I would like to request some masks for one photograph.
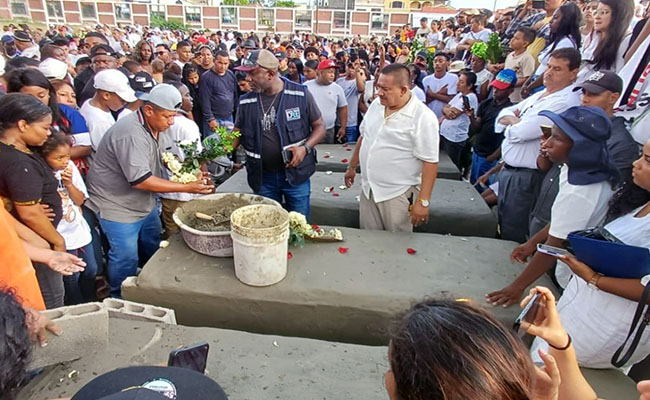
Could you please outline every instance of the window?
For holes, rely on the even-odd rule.
[[[185,18],[188,23],[199,24],[201,21],[201,7],[193,6],[186,6],[185,9]]]
[[[115,15],[117,20],[126,20],[130,21],[131,19],[131,11],[130,4],[116,4],[115,7]]]
[[[57,1],[47,1],[46,4],[47,12],[49,17],[54,18],[63,18],[63,12],[61,2]]]
[[[96,19],[97,17],[95,5],[95,3],[81,3],[81,15],[83,19]]]
[[[150,7],[150,13],[152,18],[158,18],[165,19],[166,17],[165,5],[156,4],[151,4]]]
[[[13,15],[29,16],[28,11],[28,9],[25,1],[19,0],[17,1],[12,1],[11,4],[11,10]]]
[[[421,7],[419,2],[411,2],[410,4],[410,8],[413,9],[420,9]]]
[[[349,28],[350,22],[350,14],[346,12],[342,11],[335,11],[334,14],[334,29],[345,29]]]
[[[258,8],[259,13],[258,16],[258,25],[267,27],[268,28],[272,28],[274,25],[274,10],[272,9],[262,9]]]
[[[295,12],[296,16],[295,19],[295,23],[296,27],[306,28],[310,28],[311,27],[312,15],[311,11],[307,10],[296,10]]]
[[[235,26],[238,22],[237,17],[237,9],[233,7],[222,7],[221,9],[222,21],[223,24],[235,24]]]
[[[372,13],[371,16],[371,29],[374,30],[386,30],[388,26],[389,15],[388,14],[384,15],[380,13]]]
[[[391,8],[395,8],[400,9],[398,8],[403,8],[403,2],[399,1],[393,1],[391,4]]]

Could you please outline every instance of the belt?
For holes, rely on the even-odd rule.
[[[536,172],[540,170],[536,169],[535,169],[523,167],[514,167],[507,164],[505,164],[504,168],[508,170],[517,171],[527,171]]]

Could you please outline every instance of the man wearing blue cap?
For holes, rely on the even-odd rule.
[[[7,59],[11,59],[20,55],[17,49],[13,36],[9,34],[5,34],[7,35],[2,36],[2,46],[4,54]]]
[[[542,152],[554,163],[564,163],[560,176],[560,189],[552,207],[550,223],[522,246],[531,249],[542,243],[552,246],[562,248],[569,233],[597,226],[604,220],[614,188],[619,180],[618,172],[611,158],[607,145],[611,130],[611,119],[601,108],[580,106],[571,108],[560,114],[549,111],[543,111],[539,114],[548,118],[554,123],[551,135],[542,145]],[[527,267],[509,286],[498,292],[487,294],[487,300],[495,305],[507,306],[519,301],[525,289],[553,267],[557,258],[540,252],[536,252]],[[564,263],[559,261],[556,276],[561,286],[565,287],[570,277],[570,272]],[[527,256],[523,259],[518,258],[515,251],[512,256],[516,260],[525,264]]]
[[[503,140],[503,133],[495,133],[495,122],[498,115],[502,109],[513,106],[510,97],[516,87],[517,81],[516,72],[509,69],[504,69],[498,73],[495,79],[491,82],[490,86],[494,88],[493,97],[485,100],[480,103],[475,117],[470,112],[471,125],[472,129],[477,132],[473,140],[473,154],[470,181],[473,185],[484,174],[497,165],[501,155],[501,143]],[[485,189],[479,185],[477,189],[481,192]]]

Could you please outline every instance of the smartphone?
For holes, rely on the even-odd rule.
[[[209,344],[205,342],[200,342],[193,345],[172,350],[169,355],[168,366],[185,368],[199,372],[204,374],[206,366],[209,348]]]
[[[542,138],[546,140],[550,138],[552,131],[552,126],[542,125],[540,128],[542,132]]]
[[[520,327],[522,322],[533,323],[536,315],[539,309],[542,296],[539,292],[536,292],[524,308],[513,324],[513,330],[518,331]]]
[[[533,0],[532,8],[535,9],[545,9],[545,4],[546,0]]]
[[[293,158],[293,152],[287,149],[286,150],[282,150],[282,154],[283,162],[286,164],[292,163],[291,162]]]
[[[462,97],[464,109],[463,111],[468,111],[470,109],[470,105],[468,96],[463,95]]]
[[[541,253],[556,257],[560,257],[563,256],[568,255],[571,253],[567,250],[562,248],[551,246],[544,244],[537,244],[537,251],[541,252]]]

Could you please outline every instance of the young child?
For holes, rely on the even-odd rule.
[[[84,271],[63,277],[65,292],[65,305],[72,305],[95,300],[95,279],[97,272],[97,264],[93,249],[91,231],[89,226],[82,215],[81,206],[88,197],[86,187],[78,170],[70,158],[72,143],[70,137],[60,133],[53,133],[41,147],[38,152],[51,168],[59,183],[59,192],[62,202],[63,216],[56,230],[62,235],[65,240],[67,251],[83,259],[86,264]]]
[[[514,103],[522,102],[521,90],[522,86],[535,71],[536,66],[536,62],[532,55],[526,51],[528,47],[534,40],[536,36],[535,31],[529,28],[520,28],[515,34],[511,40],[510,45],[513,51],[507,55],[504,67],[506,69],[514,70],[517,75],[517,86],[509,99]]]

